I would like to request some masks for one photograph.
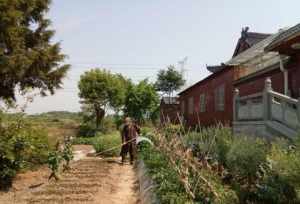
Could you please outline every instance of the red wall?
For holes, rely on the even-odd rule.
[[[209,126],[214,125],[220,122],[224,124],[231,124],[233,117],[233,78],[234,74],[233,73],[234,69],[230,68],[227,68],[223,70],[206,78],[184,92],[180,94],[179,100],[180,102],[180,108],[183,101],[185,101],[185,114],[184,116],[187,126],[196,126],[200,123],[201,126]],[[215,111],[215,96],[214,92],[216,88],[223,84],[225,85],[225,104],[224,111]],[[205,93],[206,101],[206,111],[202,113],[199,112],[200,102],[199,104],[200,94]],[[194,110],[193,114],[188,114],[188,100],[192,95],[194,99]]]
[[[283,73],[279,68],[277,69],[261,75],[250,78],[249,79],[239,83],[235,85],[235,88],[238,88],[240,92],[240,96],[250,95],[255,93],[262,92],[264,88],[266,77],[270,77],[272,82],[272,86],[273,90],[277,92],[284,93],[284,78]],[[300,57],[293,57],[290,61],[286,66],[284,67],[288,69],[289,77],[289,83],[288,85],[291,92],[291,96],[295,98],[296,98],[300,97]]]
[[[300,54],[299,56],[295,56],[293,61],[289,66],[289,87],[291,90],[292,97],[297,98],[299,98],[300,96]]]
[[[234,86],[239,89],[240,96],[244,96],[260,92],[264,91],[263,90],[265,85],[265,81],[267,77],[271,77],[272,85],[273,90],[277,92],[283,93],[284,91],[283,73],[278,69],[271,72],[263,74],[264,75],[257,76],[242,82]]]

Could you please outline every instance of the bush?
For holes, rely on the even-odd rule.
[[[180,125],[176,125],[169,123],[171,124],[166,124],[166,125],[163,130],[164,131],[164,135],[167,137],[169,137],[180,136],[183,131],[182,127]]]
[[[194,159],[189,156],[189,148],[184,147],[183,141],[178,136],[177,132],[173,132],[174,136],[164,130],[163,132],[158,133],[155,135],[149,135],[157,145],[155,148],[148,145],[141,145],[142,147],[140,153],[147,167],[149,173],[157,185],[156,192],[161,203],[228,203],[232,204],[237,203],[237,196],[235,192],[227,186],[223,185],[221,176],[217,172],[203,166]],[[195,133],[189,135],[189,139],[195,141],[194,138],[199,137],[199,133],[193,132]],[[194,195],[193,197],[191,194],[191,190]]]
[[[95,126],[88,123],[83,123],[85,124],[81,124],[79,127],[78,136],[81,137],[91,137],[95,136],[97,131],[95,127],[93,127]]]
[[[97,153],[102,152],[110,149],[112,150],[103,153],[102,155],[107,156],[119,156],[121,147],[121,143],[122,143],[120,134],[116,131],[114,132],[109,134],[105,134],[101,135],[102,134],[97,135],[95,139],[92,142],[92,143]],[[112,149],[113,148],[115,149]]]
[[[260,169],[261,165],[266,164],[267,152],[266,144],[261,140],[248,137],[237,137],[233,142],[231,147],[227,155],[226,159],[228,164],[228,168],[232,174],[242,178],[247,178],[250,182],[257,177],[257,173]]]
[[[114,118],[112,116],[108,116],[104,118],[100,127],[100,130],[99,131],[105,134],[110,133],[111,133],[116,130],[117,130],[117,128]]]
[[[281,177],[293,185],[298,188],[300,188],[300,136],[296,141],[295,145],[293,146],[287,144],[287,145],[283,146],[277,143],[273,143],[269,157],[270,162],[271,160],[272,170],[275,172]]]
[[[29,168],[46,162],[49,149],[49,147],[46,133],[39,129],[35,129],[29,124],[25,123],[22,117],[17,117],[14,121],[6,122],[1,121],[0,130],[0,188],[5,188],[10,186],[14,177],[18,171],[25,168]]]
[[[158,151],[151,147],[147,145],[140,153],[141,158],[144,161],[150,176],[156,184],[158,184],[156,188],[154,188],[158,198],[161,203],[189,203],[189,199],[181,182],[176,172],[169,164],[167,158]]]
[[[193,149],[193,152],[194,156],[201,157],[207,157],[225,166],[226,166],[226,156],[229,150],[234,139],[234,138],[230,129],[231,128],[223,128],[219,127],[213,128],[203,128],[198,131],[199,132],[192,131],[194,132],[190,132],[184,137],[185,139],[185,144]]]
[[[284,139],[273,141],[271,144],[262,139],[250,137],[235,137],[229,128],[219,127],[205,128],[201,129],[197,132],[193,131],[184,136],[185,145],[193,149],[193,155],[198,157],[200,162],[204,161],[208,162],[210,168],[215,169],[217,163],[219,172],[221,165],[223,183],[216,185],[222,190],[226,184],[231,186],[238,196],[240,203],[272,203],[276,204],[291,203],[300,203],[300,136],[294,142],[283,140]],[[217,175],[208,172],[207,179],[212,179],[215,177],[217,184],[218,182]],[[201,169],[201,173],[206,173]]]
[[[95,137],[75,137],[77,138],[73,139],[72,144],[75,145],[81,145],[79,144],[88,145],[93,145],[94,140],[98,139]]]
[[[299,138],[295,141],[295,145],[290,145],[287,141],[281,140],[272,143],[270,152],[268,155],[269,166],[268,173],[267,177],[261,182],[261,187],[258,192],[261,199],[275,203],[300,203],[300,198],[299,194],[300,190],[300,142]]]

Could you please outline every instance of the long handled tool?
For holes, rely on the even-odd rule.
[[[121,144],[108,149],[101,152],[94,154],[97,156],[101,155],[102,154],[113,150],[121,147],[127,144],[132,141],[136,140],[138,138],[134,138],[132,139],[131,139]]]
[[[145,141],[152,145],[153,145],[152,141],[149,139],[145,137],[139,136],[137,137],[136,137],[119,145],[113,147],[103,151],[96,154],[94,155],[98,156],[106,152],[108,152],[121,147],[124,145],[125,145],[134,140],[136,140],[136,142],[137,144],[143,141]]]

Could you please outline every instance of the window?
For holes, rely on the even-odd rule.
[[[206,99],[205,94],[201,94],[199,100],[199,112],[203,112],[202,113],[206,111]]]
[[[193,114],[194,110],[194,101],[193,97],[190,97],[188,100],[188,114]]]
[[[218,111],[224,111],[225,105],[225,86],[224,84],[220,86],[215,89],[215,110]]]
[[[181,112],[183,116],[185,113],[185,101],[182,101],[181,104]]]

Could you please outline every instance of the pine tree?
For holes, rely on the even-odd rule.
[[[0,0],[0,99],[7,100],[15,100],[15,93],[17,89],[23,92],[29,91],[35,88],[39,89],[41,95],[54,94],[55,89],[61,88],[62,80],[65,76],[70,66],[62,63],[66,56],[61,53],[60,43],[51,43],[51,39],[55,32],[47,27],[52,23],[45,16],[49,8],[51,0]]]

